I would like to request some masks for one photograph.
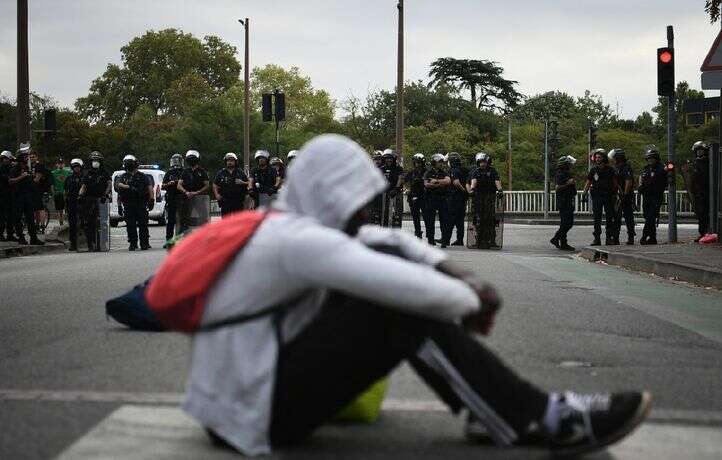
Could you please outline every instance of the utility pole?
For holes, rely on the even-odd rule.
[[[508,152],[507,156],[508,178],[508,190],[511,191],[513,190],[512,185],[512,116],[510,111],[508,114]]]
[[[396,150],[399,158],[403,158],[404,130],[404,116],[403,112],[404,102],[404,0],[399,0],[397,5],[398,13],[398,35],[397,58],[397,79],[396,102]]]
[[[250,171],[250,85],[249,54],[249,30],[250,22],[249,18],[245,18],[245,20],[238,20],[244,26],[245,36],[244,67],[244,150],[243,154],[244,168],[247,175]]]
[[[17,0],[17,7],[17,99],[17,139],[18,145],[22,143],[29,143],[31,139],[29,103],[29,70],[28,47],[28,0]]]
[[[549,213],[549,155],[549,122],[547,118],[545,118],[545,127],[544,125],[545,133],[544,160],[544,200],[543,204],[544,208],[544,220],[548,219]]]
[[[670,178],[668,190],[668,241],[671,243],[677,243],[677,220],[676,197],[676,171],[675,150],[676,118],[675,95],[673,91],[668,97],[668,160],[674,167]],[[668,48],[674,49],[674,37],[673,26],[667,26],[667,34]]]

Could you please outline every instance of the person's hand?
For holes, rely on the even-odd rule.
[[[188,199],[189,199],[193,198],[194,194],[194,192],[189,192],[188,190],[185,194]]]
[[[242,185],[243,183],[244,182],[240,179],[235,179],[235,184],[238,185]]]
[[[485,336],[489,335],[494,324],[495,317],[502,304],[501,300],[496,291],[491,285],[481,282],[477,279],[465,280],[478,296],[481,304],[479,310],[468,315],[462,318],[462,323],[465,328],[471,331]]]

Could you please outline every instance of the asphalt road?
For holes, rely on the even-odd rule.
[[[133,450],[136,459],[152,455],[138,446],[157,446],[152,458],[227,457],[225,453],[211,452],[201,434],[173,408],[183,390],[188,358],[188,340],[181,335],[128,332],[105,319],[104,301],[149,276],[163,257],[161,227],[152,228],[152,251],[128,253],[121,228],[113,230],[113,250],[108,254],[65,253],[0,260],[0,459],[50,458],[65,452],[65,458],[119,457],[107,449]],[[508,225],[504,251],[472,251],[453,247],[449,254],[498,286],[506,304],[488,344],[519,372],[545,389],[610,390],[649,388],[655,395],[654,423],[626,446],[598,458],[665,458],[677,448],[692,454],[690,458],[714,458],[722,449],[722,439],[708,436],[722,428],[722,293],[578,260],[555,249],[547,242],[554,230],[550,227]],[[489,458],[544,458],[542,453],[519,450],[509,451],[464,443],[462,435],[463,420],[451,418],[407,367],[395,372],[387,399],[387,409],[376,426],[334,427],[323,429],[308,447],[278,456],[285,458],[468,458],[479,455]],[[591,227],[575,228],[569,242],[581,245],[590,242]],[[145,421],[137,432],[122,424],[124,413]],[[177,443],[172,438],[185,430],[192,434]],[[713,456],[704,457],[685,443],[704,449]],[[692,226],[680,229],[681,236],[693,235]],[[177,428],[166,433],[160,427],[173,425]],[[684,433],[683,441],[676,440],[673,433]],[[117,438],[124,436],[130,449]]]

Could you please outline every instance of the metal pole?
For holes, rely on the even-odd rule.
[[[507,159],[508,175],[508,189],[509,191],[513,190],[512,185],[512,120],[511,113],[508,113],[508,155]]]
[[[245,32],[244,75],[244,162],[246,173],[249,174],[250,164],[250,94],[249,43],[249,26],[250,28],[249,18],[245,18],[244,26]]]
[[[279,135],[279,122],[276,118],[275,121],[275,134],[276,138],[275,145],[276,149],[275,150],[276,156],[279,156],[279,152],[280,150],[279,146],[280,142]]]
[[[17,125],[17,140],[18,144],[31,141],[29,97],[29,74],[28,41],[28,0],[17,0],[17,117],[16,121]]]
[[[548,140],[549,136],[548,129],[548,121],[549,120],[545,119],[545,140],[544,163],[544,219],[548,219],[549,213],[549,176],[548,178],[549,170],[549,144]]]
[[[398,35],[397,58],[397,79],[396,102],[396,150],[399,157],[403,158],[404,130],[404,116],[403,112],[404,102],[404,37],[404,0],[399,0],[397,5],[398,11]]]
[[[668,240],[671,244],[677,242],[677,220],[676,197],[676,176],[675,147],[676,119],[675,94],[668,96],[668,160],[674,165],[674,169],[672,173],[672,178],[668,188]],[[674,48],[674,39],[673,26],[667,26],[667,32],[668,48]]]

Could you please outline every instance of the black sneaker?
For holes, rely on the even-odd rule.
[[[151,247],[148,243],[148,245],[141,245],[141,250],[147,250],[151,249]]]
[[[132,245],[132,244],[130,245],[128,250],[131,251],[136,251],[138,249],[137,245]]]
[[[569,251],[576,251],[576,249],[572,246],[571,246],[566,242],[562,242],[559,247],[560,250]]]
[[[77,252],[77,245],[73,244],[71,244],[68,250],[71,251]]]
[[[590,246],[601,246],[601,240],[597,238],[598,239],[594,239]]]
[[[450,245],[453,246],[464,246],[464,242],[460,240],[457,240]]]
[[[632,392],[609,394],[582,394],[567,392],[561,396],[561,414],[557,433],[548,437],[548,444],[554,454],[561,456],[575,456],[594,451],[599,450],[620,440],[629,434],[645,420],[651,408],[651,394],[647,392]]]
[[[31,237],[30,242],[31,245],[38,245],[40,246],[45,245],[45,242],[41,240],[36,237]]]
[[[549,240],[552,245],[558,249],[562,248],[560,246],[560,240],[556,238],[553,238]]]
[[[657,245],[658,243],[656,237],[651,237],[647,239],[646,244],[649,245]]]

